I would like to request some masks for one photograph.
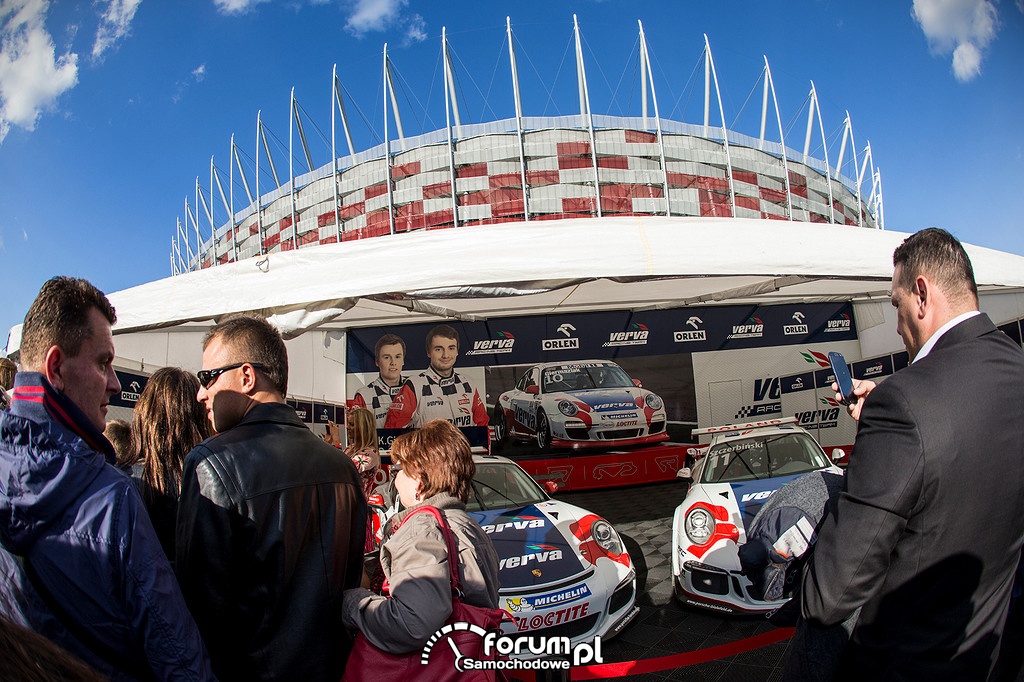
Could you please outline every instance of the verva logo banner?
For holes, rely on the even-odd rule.
[[[610,332],[608,341],[602,344],[603,347],[616,347],[627,346],[646,345],[649,334],[649,330],[644,324],[638,323],[632,323],[627,331],[619,332]]]
[[[498,333],[499,338],[477,341],[474,342],[473,349],[467,352],[467,355],[475,355],[492,354],[511,353],[515,343],[515,337],[509,332],[503,331]]]

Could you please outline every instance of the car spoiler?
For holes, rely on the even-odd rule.
[[[785,417],[781,418],[751,422],[708,427],[691,430],[692,435],[695,436],[717,433],[752,429],[764,427],[798,423],[797,417]]]

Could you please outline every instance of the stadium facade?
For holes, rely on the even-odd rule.
[[[642,116],[630,117],[592,114],[579,28],[574,19],[579,115],[534,118],[522,114],[511,23],[507,24],[508,54],[516,112],[514,118],[463,125],[459,114],[447,38],[442,36],[447,127],[413,137],[404,137],[386,44],[384,51],[384,143],[358,153],[353,149],[341,84],[334,74],[331,126],[332,162],[295,177],[293,161],[300,143],[309,169],[313,167],[300,110],[292,93],[287,180],[281,181],[262,120],[258,116],[254,174],[244,168],[233,137],[228,172],[211,164],[210,185],[203,189],[197,179],[194,205],[185,199],[185,217],[172,241],[171,274],[293,249],[420,230],[520,221],[621,216],[738,217],[883,228],[881,181],[868,144],[858,155],[849,116],[843,121],[841,144],[833,135],[833,164],[813,82],[805,104],[807,115],[802,152],[787,145],[767,57],[762,71],[760,136],[753,137],[712,124],[712,91],[716,96],[719,121],[725,120],[712,53],[706,38],[702,57],[704,69],[704,121],[696,124],[661,118],[642,24],[638,40]],[[350,153],[340,157],[334,151],[342,132]],[[262,195],[258,192],[269,176],[277,188]],[[822,159],[811,155],[814,138]],[[765,134],[775,128],[777,142]],[[216,212],[233,219],[217,221]]]

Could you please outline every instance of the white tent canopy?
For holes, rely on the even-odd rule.
[[[734,218],[613,217],[510,223],[410,233],[282,252],[155,281],[110,295],[119,317],[115,334],[218,319],[231,313],[257,311],[272,317],[289,338],[312,328],[352,328],[455,318],[469,321],[497,316],[617,309],[635,310],[705,304],[806,302],[889,298],[893,251],[907,235],[855,227]],[[966,244],[981,291],[1024,291],[1024,257]]]
[[[233,313],[255,311],[270,316],[289,339],[313,328],[331,330],[450,319],[474,320],[517,315],[709,305],[875,300],[888,302],[893,252],[907,234],[854,227],[753,219],[632,216],[509,223],[417,232],[303,248],[162,279],[109,295],[119,314],[115,334],[210,322]],[[1024,293],[1024,257],[965,244],[973,263],[980,292]],[[17,348],[21,329],[14,328],[8,350]]]

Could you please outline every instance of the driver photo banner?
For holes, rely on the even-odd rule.
[[[447,322],[460,333],[458,367],[486,367],[588,359],[612,359],[801,344],[827,343],[857,339],[850,303],[817,303],[795,305],[698,307],[636,312],[620,311],[497,318],[482,322]],[[375,373],[374,344],[383,333],[394,333],[406,342],[406,369],[425,367],[425,336],[435,324],[417,324],[350,330],[347,363],[349,373]]]

